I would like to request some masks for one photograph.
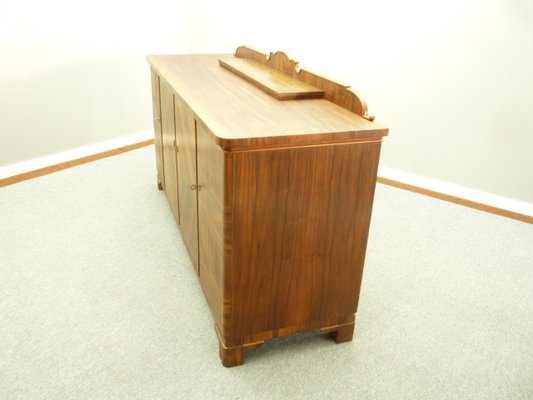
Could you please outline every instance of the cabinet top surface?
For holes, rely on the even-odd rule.
[[[147,58],[152,67],[174,90],[211,131],[217,141],[222,147],[230,149],[277,146],[306,145],[354,141],[379,140],[388,133],[388,129],[374,122],[368,120],[324,99],[292,100],[280,101],[263,92],[237,75],[219,66],[218,58],[231,55],[154,55]]]

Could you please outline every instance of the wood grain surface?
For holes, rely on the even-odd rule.
[[[218,60],[220,65],[244,79],[279,100],[291,100],[321,98],[325,95],[323,91],[300,80],[296,79],[257,61],[233,57],[222,57]]]
[[[224,192],[229,189],[224,180],[225,153],[212,139],[206,127],[202,122],[198,121],[196,126],[197,130],[198,160],[198,214],[200,282],[215,321],[218,326],[224,326],[223,316],[225,300],[224,267]]]
[[[319,88],[323,90],[325,99],[369,120],[374,120],[374,116],[369,115],[366,102],[361,95],[350,89],[350,86],[341,84],[309,71],[300,68],[299,63],[289,58],[287,54],[281,51],[272,52],[268,55],[243,46],[237,48],[235,55],[236,57],[255,61],[273,68],[281,72],[286,75]]]
[[[180,214],[180,230],[185,244],[187,248],[194,268],[197,274],[199,273],[198,224],[197,220],[198,216],[197,207],[198,202],[196,189],[192,189],[197,185],[197,149],[196,122],[191,111],[182,99],[175,92],[174,97],[174,120],[175,120],[178,155],[177,159],[179,204]]]
[[[154,75],[151,83],[159,85],[159,102],[154,88],[154,119],[160,111],[162,136],[162,165],[157,163],[172,210],[178,209],[177,220],[214,320],[222,364],[229,367],[243,364],[245,350],[259,346],[266,340],[311,329],[330,334],[338,344],[352,340],[363,269],[382,137],[388,133],[387,129],[326,99],[277,100],[238,76],[218,66],[217,55],[149,56]],[[281,74],[294,67],[294,63],[282,53],[276,53],[269,60]]]
[[[179,207],[177,169],[177,155],[174,112],[174,92],[170,85],[163,79],[159,79],[159,84],[161,112],[161,128],[163,163],[164,189],[175,218],[178,224],[180,223]]]
[[[367,239],[380,143],[338,145],[270,151],[243,152],[235,155],[234,164],[235,176],[234,223],[240,228],[233,233],[233,269],[231,299],[233,314],[231,344],[238,343],[246,334],[264,332],[314,322],[318,325],[323,321],[350,316],[356,312]]]
[[[229,151],[233,150],[270,147],[284,147],[330,143],[377,140],[388,134],[387,129],[375,122],[370,121],[326,99],[295,100],[279,101],[227,70],[219,66],[218,60],[222,55],[174,55],[172,56],[149,56],[148,59],[153,69],[171,85],[194,113],[198,119],[202,120],[220,146]]]
[[[154,136],[156,159],[156,165],[158,173],[157,180],[159,189],[164,189],[163,158],[163,151],[162,132],[161,119],[160,88],[159,77],[152,69],[151,74],[152,100],[153,114]]]

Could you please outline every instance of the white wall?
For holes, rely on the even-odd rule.
[[[383,146],[382,165],[416,175],[451,183],[533,204],[533,112],[533,81],[529,76],[533,70],[533,3],[529,0],[451,0],[436,2],[417,0],[288,1],[206,0],[154,0],[146,3],[111,0],[94,0],[90,2],[19,0],[2,0],[0,12],[0,166],[152,128],[148,68],[144,58],[145,54],[191,52],[232,52],[238,45],[245,44],[265,52],[283,49],[300,62],[301,66],[348,84],[365,96],[378,121],[390,127],[390,133]]]
[[[352,1],[330,0],[326,2],[278,0],[260,3],[238,0],[219,2],[212,0],[196,0],[194,34],[196,52],[228,51],[243,43],[262,51],[285,50],[306,68],[351,85],[367,98],[370,113],[376,114],[378,121],[390,127],[390,135],[384,142],[381,164],[390,168],[533,204],[533,69],[533,3],[529,0],[451,0],[436,2],[417,0],[398,1],[394,0]]]
[[[187,9],[185,0],[156,0],[142,2],[119,0],[70,1],[66,0],[1,0],[0,8],[0,166],[15,163],[58,152],[152,129],[149,67],[144,57],[149,53],[176,53],[188,51],[191,40],[187,26],[188,20],[184,14]]]

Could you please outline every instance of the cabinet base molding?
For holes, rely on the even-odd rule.
[[[218,326],[215,323],[215,329],[219,343],[219,353],[222,364],[226,367],[232,367],[244,364],[244,355],[245,351],[260,347],[268,340],[312,330],[319,331],[320,333],[327,334],[338,344],[349,342],[353,339],[355,324],[355,315],[351,315],[338,321],[343,321],[345,322],[332,324],[332,321],[302,324],[246,336],[241,344],[227,344],[222,335]]]
[[[225,345],[217,325],[215,323],[215,330],[218,338],[219,344],[219,355],[223,366],[228,367],[232,367],[242,365],[244,362],[244,351],[259,347],[263,345],[264,341],[251,342],[240,345],[229,346]]]

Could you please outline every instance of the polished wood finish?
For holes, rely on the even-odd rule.
[[[225,283],[224,258],[224,193],[229,182],[225,182],[224,177],[226,153],[213,141],[209,129],[198,119],[196,126],[197,130],[198,168],[198,204],[200,271],[200,281],[217,326],[224,326]]]
[[[183,100],[176,94],[174,94],[174,115],[176,134],[178,156],[177,160],[178,172],[177,186],[179,201],[179,211],[180,219],[179,223],[183,239],[186,246],[196,273],[199,274],[198,231],[198,202],[196,190],[197,182],[197,151],[196,122],[191,111]]]
[[[156,158],[156,164],[158,173],[157,178],[158,187],[160,190],[164,190],[164,174],[158,174],[164,172],[163,163],[163,141],[162,136],[161,113],[161,104],[160,87],[159,76],[152,71],[151,74],[152,96],[153,115],[154,131],[154,138]]]
[[[321,98],[325,95],[323,91],[300,80],[294,78],[266,65],[253,60],[244,59],[233,57],[223,57],[218,59],[220,65],[236,74],[277,99],[280,100],[289,100]]]
[[[163,175],[163,187],[165,191],[173,213],[178,225],[180,221],[178,198],[177,163],[176,151],[177,153],[174,106],[174,98],[173,91],[169,84],[162,79],[159,79],[160,105],[161,136],[163,163],[163,171],[158,172],[158,177]]]
[[[368,114],[368,110],[366,102],[361,95],[350,89],[349,85],[343,85],[308,71],[299,68],[299,63],[290,59],[286,53],[280,51],[267,55],[241,45],[235,52],[236,57],[255,61],[280,71],[289,76],[321,89],[324,91],[324,98],[352,112],[372,121],[374,120],[374,116]]]
[[[279,101],[240,77],[219,66],[218,59],[228,57],[215,55],[149,56],[152,72],[159,77],[163,139],[163,170],[158,173],[165,177],[165,190],[172,206],[174,187],[178,188],[179,224],[212,314],[219,343],[219,355],[224,366],[242,365],[245,351],[273,338],[313,329],[329,334],[339,343],[350,341],[353,336],[382,137],[388,133],[387,129],[325,99]],[[166,110],[172,96],[177,144],[177,158],[172,159],[171,126]],[[177,166],[178,174],[172,177]]]
[[[334,317],[341,318],[356,312],[364,260],[380,143],[346,144],[248,152],[240,152],[234,156],[234,186],[233,217],[240,229],[235,229],[233,234],[234,266],[231,284],[232,290],[233,315],[230,334],[224,336],[228,343],[235,344],[249,332],[261,332],[302,325],[309,321],[325,321]]]
[[[279,101],[227,70],[219,66],[218,59],[227,55],[174,55],[170,56],[151,56],[147,58],[152,65],[154,71],[174,88],[189,107],[209,128],[216,143],[227,151],[250,150],[254,148],[289,147],[327,144],[332,143],[379,140],[387,133],[387,129],[375,122],[370,121],[351,111],[325,99],[290,101]]]

